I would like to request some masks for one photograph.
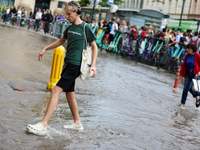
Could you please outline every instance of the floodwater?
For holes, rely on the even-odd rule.
[[[0,149],[5,150],[9,150],[13,149],[20,150],[38,149],[43,150],[78,149],[87,149],[118,150],[130,149],[143,150],[180,150],[185,149],[195,150],[199,149],[200,143],[200,111],[195,108],[195,100],[189,94],[185,109],[181,109],[177,106],[179,105],[183,86],[179,83],[177,90],[173,92],[173,85],[175,80],[175,76],[162,69],[158,70],[154,67],[138,64],[130,60],[126,60],[118,56],[104,52],[99,52],[97,64],[98,74],[96,78],[82,82],[78,78],[76,82],[76,98],[78,102],[80,117],[85,130],[81,132],[63,129],[61,125],[72,123],[72,117],[64,93],[61,94],[58,106],[49,123],[47,136],[38,136],[26,133],[25,129],[28,124],[34,124],[39,122],[43,117],[51,94],[45,90],[49,80],[53,51],[46,51],[44,58],[41,62],[37,61],[38,54],[43,47],[55,41],[55,39],[50,37],[32,32],[4,26],[0,26],[0,110]],[[13,87],[25,88],[29,89],[29,92],[22,92],[13,90]]]

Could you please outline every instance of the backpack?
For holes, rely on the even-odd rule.
[[[110,28],[110,32],[112,29],[112,25],[113,24],[109,23]]]
[[[198,49],[197,44],[197,43],[199,39],[198,37],[196,41],[192,41],[194,40],[191,38],[191,42],[195,44],[197,49]]]

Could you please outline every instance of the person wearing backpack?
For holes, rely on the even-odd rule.
[[[195,36],[191,38],[190,41],[190,42],[195,44],[197,49],[197,53],[199,53],[200,39],[198,36],[199,36],[199,35],[198,31],[195,31],[194,35]]]
[[[118,24],[116,23],[114,17],[112,20],[112,26],[109,37],[109,42],[113,41],[114,40],[114,36],[117,29],[118,31]]]

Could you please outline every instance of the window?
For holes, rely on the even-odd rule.
[[[140,9],[144,8],[143,7],[144,1],[142,0],[140,4]]]
[[[15,0],[10,0],[10,4],[8,5],[14,6]]]
[[[128,8],[128,1],[126,0],[125,3],[125,8]]]
[[[148,10],[149,6],[149,1],[147,1],[147,5],[146,7]]]
[[[0,0],[0,4],[6,6],[11,5],[9,6],[14,6],[14,4],[15,0]]]
[[[159,12],[159,6],[160,2],[158,0],[157,2],[157,9]]]
[[[176,0],[175,10],[175,14],[177,12],[178,2],[178,0]]]
[[[132,3],[132,2],[133,1],[129,0],[129,8],[133,8]]]
[[[152,4],[151,9],[153,9],[154,3],[154,1],[152,1]]]
[[[172,0],[169,0],[169,4],[168,13],[170,13],[171,6]]]
[[[194,9],[194,14],[196,14],[197,6],[197,0],[195,0]]]
[[[63,8],[66,3],[67,2],[59,1],[58,4],[58,8]]]
[[[163,10],[164,8],[165,0],[163,0],[162,3],[162,10],[160,11],[165,11]]]
[[[0,5],[3,5],[8,6],[9,4],[9,0],[2,0],[2,4]]]

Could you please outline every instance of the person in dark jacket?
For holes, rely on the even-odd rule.
[[[196,76],[197,78],[200,74],[200,56],[197,52],[197,49],[195,44],[193,43],[189,43],[187,46],[188,52],[185,57],[181,70],[182,81],[181,81],[184,86],[182,94],[181,105],[179,106],[184,107],[187,98],[188,92],[189,90],[193,96],[194,97],[196,97],[196,107],[199,107],[200,101],[199,96],[195,96],[192,91],[192,79]]]
[[[47,10],[47,13],[44,17],[45,25],[44,32],[45,34],[49,32],[49,27],[50,21],[51,23],[53,21],[53,17],[50,10]]]

